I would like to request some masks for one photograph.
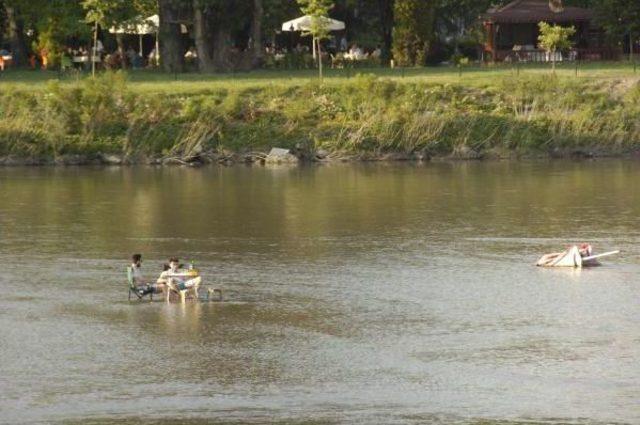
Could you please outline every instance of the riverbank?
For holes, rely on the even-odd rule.
[[[7,85],[0,93],[0,163],[6,165],[34,164],[181,164],[263,162],[272,147],[290,149],[294,156],[286,160],[301,161],[470,159],[495,158],[589,156],[622,156],[632,154],[640,148],[640,85],[637,77],[573,78],[545,73],[528,75],[499,75],[481,82],[433,82],[428,78],[399,79],[369,75],[345,79],[329,79],[322,85],[315,81],[284,80],[255,82],[251,84],[201,84],[183,91],[140,89],[123,74],[106,74],[73,82],[53,80],[41,84],[40,91],[18,85]]]

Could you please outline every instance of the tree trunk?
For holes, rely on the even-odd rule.
[[[253,66],[258,67],[262,62],[263,57],[262,38],[262,33],[263,5],[263,0],[254,0],[253,3],[254,7],[253,8],[252,31],[253,51]]]
[[[392,33],[393,29],[393,0],[378,0],[378,6],[381,23],[381,32],[383,43],[382,56],[383,62],[388,62],[391,58],[391,53],[393,41]]]
[[[126,60],[127,62],[127,59],[125,55],[125,50],[124,46],[123,35],[121,34],[116,34],[116,38],[118,54],[119,54],[121,62],[121,67],[122,69],[126,69],[127,65]]]
[[[199,0],[195,0],[193,7],[194,35],[196,48],[198,56],[199,68],[202,72],[215,72],[215,65],[213,61],[211,41],[209,36],[210,32],[208,29],[207,16]]]
[[[232,66],[228,59],[229,59],[229,51],[228,47],[229,35],[229,30],[219,23],[214,33],[213,48],[213,60],[214,68],[219,71],[228,71]]]
[[[319,68],[319,78],[322,83],[323,77],[323,66],[322,59],[321,42],[319,38],[314,39],[317,43],[318,64]]]
[[[27,45],[24,34],[24,23],[19,16],[18,12],[15,8],[5,5],[5,12],[8,26],[9,42],[14,64],[18,66],[22,66],[27,64]]]
[[[158,0],[159,13],[160,23],[159,28],[160,50],[160,59],[163,69],[167,72],[182,72],[184,65],[184,54],[181,35],[181,27],[178,18],[179,11],[175,0]]]
[[[96,68],[97,46],[98,24],[97,20],[94,24],[93,35],[93,46],[91,54],[91,64],[92,76],[95,77]]]

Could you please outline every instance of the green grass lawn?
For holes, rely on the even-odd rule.
[[[318,81],[317,70],[260,70],[249,72],[217,74],[186,73],[168,74],[157,71],[143,70],[128,71],[128,77],[134,90],[144,92],[156,92],[189,93],[232,86],[238,88],[269,85],[285,86],[302,84],[311,81]],[[477,86],[491,85],[497,78],[511,76],[526,76],[550,74],[551,70],[549,64],[529,64],[517,66],[510,64],[479,67],[475,66],[459,69],[450,67],[406,68],[378,68],[328,69],[325,73],[325,83],[332,84],[351,78],[359,74],[371,74],[400,81],[412,81],[459,84]],[[640,67],[636,70],[632,62],[601,62],[599,63],[560,63],[556,72],[559,77],[569,79],[618,79],[635,78],[640,76]],[[87,78],[88,74],[68,73],[64,74],[53,71],[10,70],[0,73],[0,87],[33,90],[39,90],[47,81],[58,80],[67,84],[72,84],[83,78]]]
[[[51,159],[62,155],[112,153],[135,157],[190,157],[192,152],[266,152],[272,147],[322,149],[333,154],[425,153],[437,156],[473,157],[477,154],[500,156],[581,151],[612,155],[635,150],[640,144],[640,77],[629,62],[576,64],[560,64],[554,78],[548,65],[470,67],[460,70],[449,67],[398,69],[329,69],[322,87],[314,70],[210,74],[188,73],[175,75],[149,71],[132,71],[127,74],[104,73],[94,80],[87,74],[63,75],[53,72],[10,70],[0,74],[0,154]]]

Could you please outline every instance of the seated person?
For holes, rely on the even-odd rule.
[[[179,259],[172,256],[169,261],[169,266],[162,272],[157,281],[158,284],[164,284],[175,290],[182,291],[191,288],[196,287],[196,297],[197,295],[197,286],[199,286],[201,281],[201,276],[194,277],[194,274],[186,270],[180,268]],[[168,297],[168,291],[167,293],[167,299]]]
[[[579,247],[579,251],[580,255],[584,258],[593,255],[593,250],[591,245],[587,243],[581,243]]]
[[[131,266],[132,272],[133,282],[136,287],[139,294],[144,295],[151,293],[156,293],[160,292],[164,289],[165,285],[161,283],[152,284],[144,279],[141,268],[141,254],[133,254],[132,257],[132,262]]]
[[[382,54],[382,50],[380,45],[377,45],[375,49],[371,52],[370,57],[374,58],[375,59],[380,59]]]

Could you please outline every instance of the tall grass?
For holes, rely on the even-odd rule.
[[[275,146],[351,154],[420,153],[431,155],[446,155],[565,152],[584,148],[599,153],[619,153],[638,148],[640,141],[640,85],[634,79],[569,79],[539,75],[498,77],[490,84],[476,85],[382,78],[369,75],[322,84],[313,81],[273,84],[213,86],[199,91],[172,93],[132,89],[134,85],[122,73],[107,73],[96,79],[84,79],[72,84],[50,81],[39,91],[15,87],[0,91],[0,156],[53,158],[69,154],[96,156],[100,154],[119,154],[135,160],[152,157],[190,158],[209,151],[263,151]]]

